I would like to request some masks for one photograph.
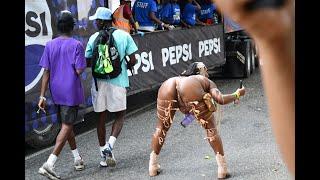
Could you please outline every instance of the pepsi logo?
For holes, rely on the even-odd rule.
[[[51,24],[51,16],[49,8],[47,2],[44,0],[36,0],[38,1],[30,0],[25,0],[25,92],[31,90],[40,80],[42,76],[43,71],[39,65],[39,62],[43,52],[46,42],[52,39],[53,34]]]

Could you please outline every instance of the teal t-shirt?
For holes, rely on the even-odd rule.
[[[130,35],[130,34],[122,30],[115,30],[112,35],[113,35],[115,46],[119,53],[121,61],[122,59],[122,63],[121,65],[122,69],[121,73],[118,77],[111,79],[98,79],[101,80],[106,81],[114,85],[116,85],[122,87],[129,87],[129,78],[127,72],[127,67],[125,57],[126,56],[130,55],[138,50],[138,48],[135,43],[133,39]],[[93,54],[93,51],[94,41],[100,32],[97,32],[92,35],[91,36],[88,41],[85,52],[85,57],[87,58],[91,58]]]

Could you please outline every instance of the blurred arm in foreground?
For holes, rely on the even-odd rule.
[[[264,89],[266,94],[273,132],[283,158],[289,170],[294,178],[295,174],[295,73],[294,68],[295,64],[294,49],[294,1],[290,0],[285,0],[284,5],[279,8],[263,8],[250,11],[246,10],[245,6],[250,0],[215,0],[216,4],[219,9],[241,25],[252,37],[258,46],[260,55],[260,64]]]

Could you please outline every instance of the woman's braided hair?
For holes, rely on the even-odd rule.
[[[197,66],[199,62],[194,62],[190,64],[185,71],[184,71],[179,75],[183,76],[187,76],[196,75],[200,73],[199,68],[197,68]]]

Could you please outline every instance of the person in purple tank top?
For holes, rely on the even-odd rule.
[[[78,108],[79,105],[84,102],[84,91],[81,82],[80,74],[83,72],[86,67],[86,61],[84,55],[84,48],[80,41],[78,41],[71,37],[71,33],[74,27],[75,22],[74,19],[69,11],[61,11],[58,19],[57,26],[58,30],[61,34],[56,38],[48,42],[45,47],[44,51],[39,64],[44,70],[42,78],[42,82],[39,101],[38,105],[40,110],[45,111],[46,102],[45,93],[49,85],[51,96],[54,103],[57,107],[59,120],[62,124],[61,129],[56,139],[56,142],[52,153],[47,160],[39,169],[39,173],[51,179],[60,179],[60,177],[54,170],[54,165],[66,141],[68,141],[74,157],[74,166],[76,170],[84,170],[84,163],[77,149],[73,129],[73,124],[77,118]]]

